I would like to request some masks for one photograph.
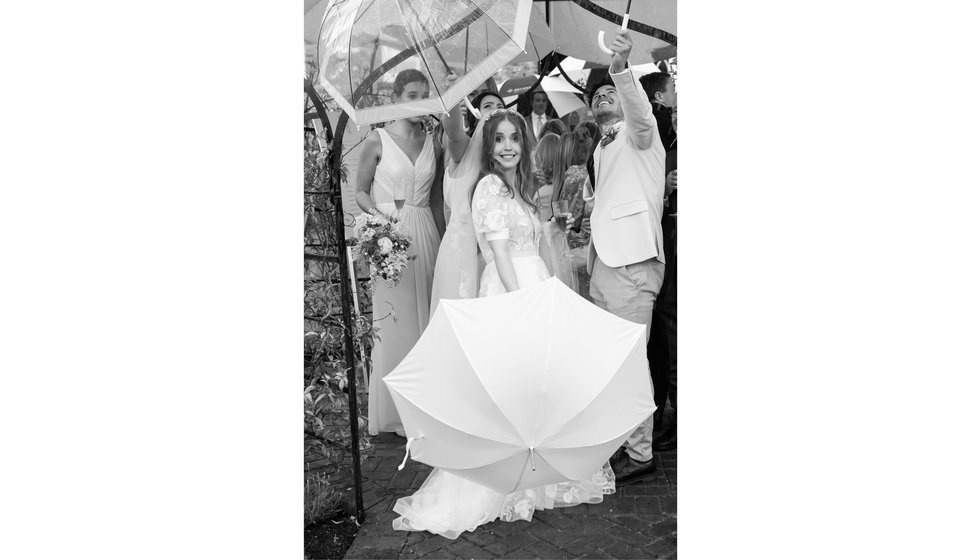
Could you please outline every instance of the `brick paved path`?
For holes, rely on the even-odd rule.
[[[640,483],[617,488],[616,493],[605,497],[602,503],[535,512],[531,522],[494,522],[465,533],[454,541],[426,532],[393,531],[390,523],[397,515],[391,510],[397,498],[410,495],[422,484],[432,468],[410,460],[403,471],[396,470],[404,454],[405,440],[390,434],[380,434],[374,441],[377,450],[363,463],[365,520],[345,558],[350,559],[483,558],[534,558],[547,559],[570,558],[676,558],[677,526],[677,466],[675,453],[654,454],[658,467],[657,475]]]

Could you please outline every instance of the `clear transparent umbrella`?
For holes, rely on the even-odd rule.
[[[646,356],[645,328],[597,308],[554,278],[508,294],[476,299],[442,300],[421,339],[398,366],[384,378],[403,421],[412,458],[504,493],[557,482],[589,479],[625,440],[633,430],[656,410]]]
[[[525,51],[532,6],[532,0],[333,0],[326,8],[320,28],[317,47],[318,82],[358,126],[419,115],[445,113],[466,95],[502,67]],[[407,69],[421,70],[429,81],[429,98],[397,102],[393,96],[393,83],[398,73]],[[452,87],[446,89],[446,77],[451,71],[459,77]],[[550,44],[544,44],[537,49],[552,48]]]

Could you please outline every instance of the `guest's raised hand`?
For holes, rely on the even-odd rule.
[[[669,196],[673,192],[677,189],[677,170],[675,169],[668,174],[666,178],[666,182],[665,187],[666,190],[665,195]]]
[[[620,30],[609,47],[613,52],[610,68],[610,72],[617,73],[625,70],[627,61],[633,45],[629,32],[625,30]]]

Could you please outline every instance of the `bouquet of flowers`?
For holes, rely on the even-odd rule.
[[[357,216],[354,221],[355,239],[350,241],[354,258],[364,258],[369,262],[372,282],[379,277],[385,280],[392,288],[398,284],[409,261],[417,258],[406,253],[412,241],[407,235],[394,229],[399,219],[379,213],[371,214],[365,213]]]

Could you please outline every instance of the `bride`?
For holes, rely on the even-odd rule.
[[[461,108],[457,104],[442,121],[446,135],[446,161],[443,187],[444,199],[448,205],[446,232],[439,247],[435,263],[430,301],[430,316],[434,314],[441,299],[477,298],[477,287],[480,271],[477,250],[476,234],[472,222],[470,202],[472,191],[480,175],[481,163],[482,134],[485,118],[470,123],[471,137],[464,132]],[[485,90],[474,99],[475,107],[485,116],[504,106],[502,99],[495,93]],[[447,80],[447,90],[457,79],[452,73]]]
[[[472,202],[472,220],[479,244],[487,263],[480,280],[479,297],[487,297],[514,291],[546,280],[551,276],[537,249],[543,228],[535,213],[530,157],[525,121],[516,113],[506,110],[497,110],[489,116],[482,129],[481,170],[482,178],[476,186]],[[615,492],[615,476],[607,463],[588,480],[557,483],[506,494],[500,493],[438,468],[433,471],[415,494],[398,500],[393,510],[401,516],[392,521],[394,530],[427,531],[452,539],[483,524],[499,519],[504,521],[531,520],[534,511],[602,501],[604,495]]]

